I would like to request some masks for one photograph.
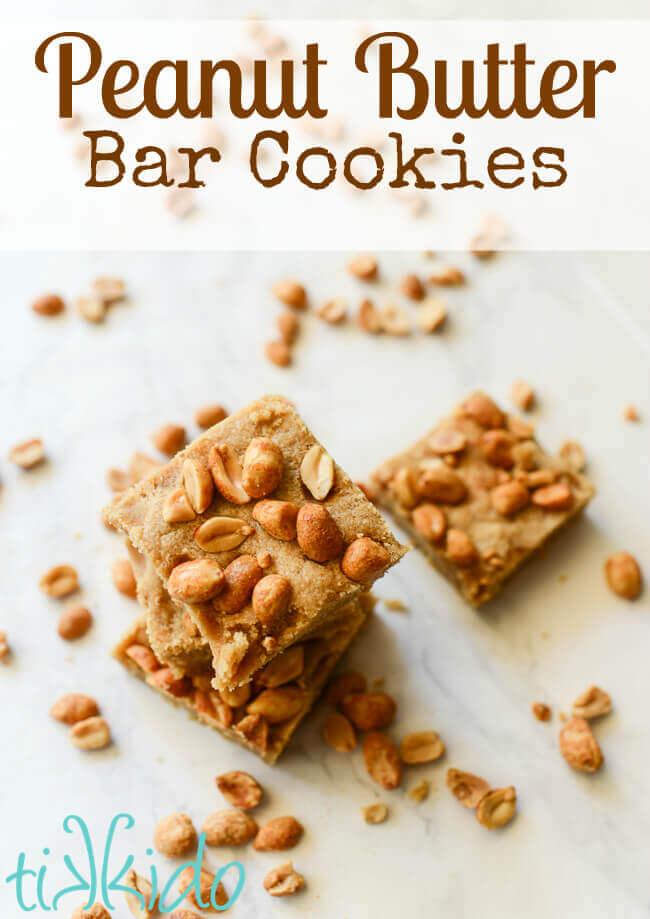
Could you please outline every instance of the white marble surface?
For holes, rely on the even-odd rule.
[[[8,875],[20,849],[48,865],[48,895],[66,880],[61,854],[81,850],[60,828],[64,815],[77,812],[88,820],[98,849],[111,815],[130,810],[138,824],[118,849],[132,853],[143,870],[155,820],[174,809],[188,812],[198,822],[222,804],[213,777],[235,766],[253,772],[269,792],[259,818],[293,812],[308,829],[292,858],[308,880],[308,891],[291,901],[272,901],[261,888],[261,876],[283,856],[233,851],[223,858],[240,857],[248,872],[243,896],[231,912],[242,919],[309,916],[318,919],[388,919],[400,914],[409,917],[638,917],[648,914],[647,849],[650,815],[647,787],[650,611],[647,593],[630,605],[609,594],[600,573],[604,557],[616,547],[634,551],[648,572],[649,348],[647,334],[594,280],[578,255],[508,256],[483,264],[467,262],[471,283],[451,295],[448,331],[432,340],[379,340],[307,322],[293,370],[280,372],[259,356],[276,310],[267,293],[270,281],[288,272],[305,278],[315,298],[357,290],[343,270],[344,257],[329,255],[23,255],[1,256],[3,325],[0,400],[3,458],[12,443],[35,434],[44,436],[51,462],[27,475],[0,459],[4,597],[0,619],[16,653],[0,674],[2,709],[0,880]],[[441,762],[407,772],[403,790],[385,794],[367,778],[359,752],[347,757],[325,748],[319,738],[322,708],[300,729],[288,753],[273,770],[186,718],[122,671],[107,653],[134,613],[134,605],[112,589],[108,566],[122,552],[118,538],[104,530],[97,515],[106,498],[105,467],[123,462],[133,448],[149,449],[148,432],[164,420],[188,421],[198,404],[219,398],[232,408],[265,391],[281,391],[293,398],[320,438],[354,477],[362,477],[377,461],[410,441],[466,392],[479,384],[501,398],[518,375],[532,380],[539,390],[539,435],[553,449],[569,436],[583,442],[599,493],[585,518],[524,572],[482,613],[468,609],[415,550],[377,586],[380,596],[404,600],[407,613],[380,612],[347,661],[372,679],[382,677],[400,705],[394,735],[432,726],[446,739],[448,753]],[[596,729],[607,763],[595,777],[572,773],[557,751],[558,715],[592,681],[611,692],[615,709]],[[50,287],[72,297],[98,272],[119,272],[128,280],[131,301],[112,310],[104,327],[88,326],[73,314],[46,322],[25,308],[32,295]],[[444,772],[451,765],[481,773],[496,785],[514,783],[520,799],[517,818],[502,832],[488,833],[445,790]],[[60,561],[76,564],[96,626],[79,644],[63,644],[54,632],[59,605],[38,593],[38,575]],[[73,689],[95,695],[114,731],[114,747],[86,756],[68,745],[65,729],[47,716],[56,696]],[[392,255],[381,260],[388,277],[428,267],[422,255]],[[360,818],[361,805],[386,800],[392,813],[385,826],[367,827]],[[550,725],[536,723],[529,711],[534,698],[550,702],[556,715]],[[416,806],[405,792],[425,776],[434,786],[429,800]],[[645,421],[635,426],[621,422],[621,407],[631,400],[638,404]],[[0,882],[0,915],[21,916],[5,884]],[[64,900],[59,914],[67,917],[78,901]],[[174,866],[156,860],[165,879]],[[128,916],[121,902],[115,917]]]

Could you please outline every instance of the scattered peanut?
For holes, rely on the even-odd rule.
[[[423,779],[409,791],[408,798],[416,803],[420,803],[428,797],[430,789],[430,783],[425,779]]]
[[[427,334],[431,334],[437,331],[441,328],[447,318],[447,308],[444,301],[435,297],[429,297],[421,303],[418,309],[417,318],[417,324],[421,331]]]
[[[281,339],[287,346],[291,346],[295,341],[298,335],[300,328],[300,320],[293,310],[285,310],[279,314],[276,321],[276,325]]]
[[[151,439],[155,447],[161,452],[168,456],[172,456],[182,449],[186,442],[186,432],[184,427],[180,425],[171,423],[167,423],[154,431],[151,435]]]
[[[247,810],[252,809],[259,805],[263,795],[262,788],[254,778],[245,772],[237,770],[219,775],[216,780],[217,786],[224,797],[232,806]]]
[[[589,773],[593,773],[599,770],[603,762],[602,752],[592,732],[588,721],[580,717],[571,717],[560,731],[559,738],[560,751],[567,762],[573,769]]]
[[[366,735],[363,745],[363,755],[368,773],[373,780],[387,790],[393,790],[401,784],[402,766],[398,750],[391,739],[385,734],[379,731],[372,731]]]
[[[70,729],[69,735],[71,743],[79,749],[86,751],[92,751],[102,749],[109,745],[111,741],[110,730],[107,722],[102,717],[94,716],[81,721],[76,722]]]
[[[573,715],[588,720],[599,717],[610,712],[612,707],[611,698],[605,691],[594,685],[589,688],[578,696],[573,703]]]
[[[461,270],[453,266],[444,266],[429,276],[430,283],[440,286],[457,286],[462,285],[465,281],[465,276]]]
[[[640,568],[635,558],[627,552],[621,551],[610,556],[605,563],[605,576],[608,584],[613,593],[625,599],[634,600],[641,592],[642,581]]]
[[[73,725],[80,721],[84,721],[99,714],[99,709],[95,700],[88,696],[76,693],[71,693],[63,696],[56,701],[50,710],[50,715],[57,720],[68,725]]]
[[[359,279],[366,281],[374,280],[377,276],[378,272],[378,264],[376,259],[370,255],[356,255],[348,264],[348,268],[349,272]]]
[[[59,565],[51,569],[42,576],[39,582],[39,586],[43,593],[51,597],[60,598],[75,592],[79,588],[79,584],[77,572],[72,566],[66,565]]]
[[[202,429],[206,429],[224,420],[228,415],[226,409],[220,403],[213,403],[200,407],[196,412],[194,416],[195,423]]]
[[[114,585],[119,592],[128,597],[135,598],[137,594],[137,583],[131,562],[127,559],[118,559],[113,563],[111,571]]]
[[[373,825],[379,824],[386,821],[388,814],[388,809],[386,805],[382,803],[375,803],[361,808],[362,814],[366,823]]]
[[[285,279],[276,283],[272,288],[272,293],[279,301],[292,308],[303,310],[307,307],[307,296],[305,288],[299,283],[292,279]]]
[[[537,719],[538,720],[544,722],[549,721],[551,717],[551,710],[549,706],[540,702],[533,702],[531,708],[532,712]]]
[[[134,869],[130,869],[127,873],[124,879],[124,885],[131,888],[141,895],[141,899],[136,893],[126,893],[125,897],[128,909],[136,919],[151,919],[158,914],[157,905],[157,897],[152,899],[152,885],[147,879],[137,874]]]
[[[445,745],[436,732],[432,731],[413,732],[403,740],[400,749],[400,754],[403,762],[408,765],[422,764],[435,761],[445,753]]]
[[[346,716],[338,712],[332,712],[327,715],[323,723],[322,732],[323,740],[331,747],[340,752],[350,752],[356,748],[357,744],[356,734],[352,725]]]
[[[202,830],[206,837],[206,843],[211,846],[238,846],[246,844],[257,834],[259,828],[255,820],[242,810],[234,809],[227,809],[213,813],[205,820]]]
[[[333,679],[330,683],[327,690],[326,697],[327,702],[333,706],[338,706],[344,697],[352,693],[365,693],[367,685],[366,679],[362,674],[355,672],[349,672],[341,674]]]
[[[290,346],[283,340],[268,341],[264,347],[264,351],[267,358],[270,362],[279,367],[286,367],[290,365],[292,360],[292,354]]]
[[[81,296],[76,299],[75,303],[77,310],[81,316],[89,322],[98,323],[104,319],[107,309],[106,303],[97,297],[89,296]]]
[[[258,851],[274,851],[292,849],[300,840],[304,831],[302,826],[293,816],[282,816],[273,819],[262,825],[257,834],[254,841],[254,848]]]
[[[413,274],[408,274],[402,279],[401,286],[401,291],[406,297],[412,300],[419,301],[423,299],[425,293],[423,284],[417,275]]]
[[[476,817],[480,824],[488,829],[500,828],[513,818],[516,810],[516,793],[513,786],[489,791],[481,798],[476,807]]]
[[[5,661],[8,657],[10,653],[10,648],[8,643],[6,631],[0,630],[0,661]]]
[[[32,303],[32,310],[42,316],[51,317],[59,314],[64,311],[65,307],[64,301],[59,295],[53,294],[44,294],[35,299]]]
[[[383,331],[380,312],[370,300],[364,299],[359,306],[356,318],[357,324],[365,331],[372,334],[377,334]]]
[[[16,445],[9,452],[9,460],[23,469],[30,469],[41,463],[45,458],[45,452],[42,440],[38,438],[35,438]]]
[[[57,629],[59,636],[65,640],[75,640],[86,634],[92,624],[92,616],[90,612],[86,607],[79,605],[73,605],[64,610],[61,614],[59,618]]]
[[[351,693],[343,697],[340,704],[341,710],[358,729],[364,731],[370,731],[385,727],[391,724],[396,714],[397,706],[393,699],[385,693],[379,692],[360,692],[358,693]]]
[[[159,821],[155,829],[153,841],[156,849],[162,854],[171,858],[181,857],[190,853],[197,847],[197,833],[189,816],[182,813],[172,813]]]
[[[446,775],[446,783],[448,788],[460,802],[464,806],[471,809],[475,809],[479,802],[490,789],[490,785],[482,778],[470,773],[453,768],[448,768]]]
[[[268,872],[264,878],[263,885],[269,894],[276,897],[295,894],[303,888],[305,884],[304,876],[294,871],[292,863],[289,861]]]
[[[512,402],[522,411],[528,411],[533,407],[535,400],[535,394],[531,385],[527,382],[523,380],[517,380],[512,385],[510,391],[510,397]]]
[[[242,554],[233,560],[224,571],[224,587],[214,603],[215,609],[229,614],[237,612],[244,608],[250,599],[254,588],[263,575],[263,571],[255,557],[247,554]]]

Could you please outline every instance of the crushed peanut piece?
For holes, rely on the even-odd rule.
[[[578,696],[573,703],[573,715],[587,720],[599,717],[610,712],[612,707],[611,699],[608,693],[593,684],[592,686]]]
[[[330,324],[340,324],[346,319],[347,313],[347,301],[341,297],[337,297],[321,303],[316,312],[319,318]]]
[[[445,303],[442,299],[434,297],[428,297],[419,305],[416,322],[420,330],[426,334],[430,334],[436,332],[443,324],[447,317],[447,308]]]
[[[517,380],[512,385],[510,391],[510,397],[512,402],[522,411],[528,411],[533,407],[535,400],[535,393],[532,387],[527,381],[521,380]]]
[[[446,774],[446,783],[448,788],[460,802],[464,806],[468,808],[474,809],[482,798],[490,789],[490,785],[482,778],[473,774],[453,768],[449,768]]]
[[[424,779],[411,789],[408,794],[409,799],[417,803],[420,803],[428,797],[430,790],[430,784],[428,780]]]
[[[366,823],[373,825],[384,822],[388,816],[388,809],[386,805],[382,803],[376,803],[361,808],[362,814]]]
[[[292,862],[290,861],[268,872],[264,878],[263,882],[263,886],[271,896],[277,897],[295,894],[303,888],[305,884],[305,880],[302,875],[294,871]]]
[[[517,801],[515,789],[512,785],[506,788],[489,790],[480,800],[476,808],[476,819],[489,830],[502,827],[514,817]]]
[[[640,420],[640,416],[636,407],[632,404],[628,404],[623,411],[623,417],[625,421],[632,422],[637,422]]]
[[[387,610],[395,612],[402,612],[406,611],[407,607],[401,600],[397,599],[386,599],[383,601]]]
[[[543,703],[537,701],[532,703],[531,709],[534,715],[539,721],[546,722],[550,720],[552,712],[549,706]]]

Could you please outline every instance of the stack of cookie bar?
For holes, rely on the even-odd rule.
[[[165,465],[118,497],[104,512],[107,522],[125,534],[137,581],[141,614],[114,651],[116,656],[128,669],[169,699],[186,707],[195,717],[273,763],[283,751],[295,729],[325,685],[331,671],[365,621],[371,605],[367,589],[405,553],[371,503],[316,440],[288,401],[271,395],[254,402],[211,428]]]

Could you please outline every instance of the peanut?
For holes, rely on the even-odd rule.
[[[188,496],[184,488],[179,488],[167,495],[163,503],[163,519],[168,523],[186,522],[195,519],[196,514],[191,504]]]
[[[324,500],[332,489],[334,482],[334,464],[332,459],[319,444],[314,444],[304,455],[300,468],[300,475],[303,483],[316,500]]]
[[[394,719],[397,706],[393,699],[385,693],[379,692],[373,693],[361,692],[347,694],[341,701],[340,706],[341,710],[359,730],[369,731],[388,726]]]
[[[111,915],[101,903],[94,903],[91,907],[87,908],[79,907],[74,911],[70,919],[111,919]]]
[[[412,518],[415,529],[426,539],[434,544],[440,542],[443,538],[445,534],[447,526],[447,522],[443,511],[435,505],[430,503],[423,503],[414,509],[412,513]]]
[[[230,614],[238,612],[246,606],[250,599],[255,586],[263,575],[263,572],[255,557],[244,554],[231,561],[224,571],[224,587],[214,606],[218,611]]]
[[[400,754],[404,763],[411,765],[433,762],[441,757],[445,751],[445,745],[436,732],[432,731],[413,732],[403,740],[400,749]]]
[[[642,581],[641,573],[638,563],[632,555],[624,551],[620,551],[610,556],[605,563],[605,576],[608,584],[613,593],[625,599],[632,600],[636,598],[641,591]]]
[[[42,576],[39,582],[39,586],[43,593],[51,597],[60,598],[75,592],[79,588],[79,584],[77,572],[72,566],[66,565],[59,565],[51,569]]]
[[[282,341],[286,346],[291,346],[297,338],[300,328],[300,318],[291,310],[285,310],[279,314],[276,320],[276,325]]]
[[[250,714],[259,714],[270,724],[277,724],[288,720],[298,714],[304,706],[305,698],[304,692],[296,686],[282,686],[282,687],[266,689],[249,703],[246,710]]]
[[[388,809],[384,803],[377,803],[372,805],[366,806],[361,809],[364,819],[367,824],[375,825],[384,822],[388,816]]]
[[[323,302],[318,308],[316,312],[319,318],[330,324],[336,325],[341,323],[345,320],[347,313],[347,303],[345,298],[337,297],[330,300]]]
[[[259,830],[254,841],[254,849],[258,851],[274,851],[292,849],[300,840],[304,831],[302,826],[293,816],[282,816],[273,819],[264,824]]]
[[[253,590],[252,599],[253,610],[258,619],[264,626],[269,627],[285,614],[289,607],[292,595],[292,588],[290,582],[284,576],[271,574],[263,577],[258,581]]]
[[[131,598],[135,598],[137,594],[137,584],[132,565],[128,559],[117,559],[111,568],[113,583],[117,590],[124,595]]]
[[[369,586],[386,569],[390,562],[390,557],[388,551],[376,541],[364,536],[353,541],[346,549],[341,562],[341,571],[351,580]]]
[[[245,504],[251,501],[242,484],[242,471],[239,459],[230,445],[215,444],[210,451],[208,459],[208,464],[216,487],[219,492],[226,500],[239,505]]]
[[[253,508],[253,518],[269,533],[276,538],[285,541],[292,541],[297,536],[296,522],[299,509],[298,505],[288,501],[268,500],[263,500],[256,503]]]
[[[364,299],[359,306],[356,318],[357,323],[363,330],[372,334],[378,334],[383,330],[380,312],[375,306],[371,300]]]
[[[535,400],[535,394],[531,385],[527,382],[523,380],[517,380],[512,385],[510,391],[510,397],[512,401],[517,407],[523,411],[527,411],[532,408]]]
[[[514,464],[514,459],[512,453],[512,449],[515,445],[515,441],[511,434],[502,429],[492,429],[482,433],[479,442],[479,446],[486,458],[491,464],[504,469],[510,469]]]
[[[303,888],[305,884],[304,877],[293,869],[292,862],[289,861],[270,871],[266,875],[263,880],[263,886],[271,896],[277,897],[295,894]]]
[[[437,331],[441,328],[447,318],[447,309],[445,301],[437,297],[429,297],[422,302],[418,309],[416,322],[421,331],[426,334],[431,334]]]
[[[65,303],[61,297],[55,294],[44,294],[35,299],[32,303],[32,310],[42,316],[51,317],[59,314],[65,310]]]
[[[492,399],[482,393],[478,392],[468,398],[462,405],[461,409],[464,415],[471,418],[484,428],[502,428],[504,421],[504,415]]]
[[[130,912],[137,919],[151,919],[158,914],[157,905],[157,897],[152,901],[152,885],[147,879],[137,874],[134,869],[130,869],[127,873],[124,880],[124,884],[140,894],[142,898],[138,897],[136,893],[125,893],[126,902]]]
[[[402,279],[401,286],[401,291],[406,297],[412,300],[419,301],[424,298],[424,287],[418,276],[414,274],[408,274]]]
[[[69,607],[61,613],[58,623],[57,629],[59,636],[65,640],[75,640],[86,634],[92,624],[92,616],[90,612],[86,607],[79,605],[74,605]]]
[[[282,451],[274,442],[266,438],[255,438],[249,443],[244,456],[242,470],[242,485],[246,493],[253,498],[264,498],[277,488],[282,478],[284,465]]]
[[[144,672],[152,673],[161,668],[160,664],[150,648],[140,644],[134,644],[125,649],[125,654],[139,666]]]
[[[475,809],[479,802],[490,790],[489,784],[482,778],[470,773],[453,768],[449,768],[446,774],[446,783],[451,792],[460,802],[464,806],[470,809]]]
[[[560,482],[542,487],[535,490],[532,495],[532,500],[533,504],[546,510],[557,511],[567,510],[573,505],[573,496],[570,487],[564,483]]]
[[[231,805],[246,810],[254,809],[259,804],[263,796],[262,788],[252,776],[245,772],[237,770],[219,775],[216,780],[218,788],[222,794]]]
[[[209,428],[225,419],[229,414],[221,404],[215,403],[203,406],[198,409],[195,414],[194,419],[197,425],[203,429]]]
[[[197,878],[194,867],[190,866],[182,871],[178,879],[178,888],[180,893],[185,894],[188,901],[194,906],[203,910],[209,904],[208,909],[215,906],[226,906],[229,898],[221,881],[215,886],[216,876],[202,868]],[[197,891],[200,896],[200,903],[197,897]]]
[[[286,305],[295,309],[304,310],[307,305],[307,296],[305,288],[299,283],[292,279],[285,279],[276,283],[272,288],[272,293],[278,300]]]
[[[155,430],[151,435],[151,439],[155,447],[161,452],[168,456],[172,456],[182,449],[186,441],[186,432],[183,426],[171,423],[167,423]]]
[[[63,696],[56,701],[50,710],[50,715],[57,720],[68,725],[73,725],[80,721],[84,721],[99,714],[99,709],[95,700],[88,696],[77,693],[71,693]]]
[[[70,729],[69,735],[71,743],[79,749],[86,751],[92,751],[104,748],[110,744],[111,740],[109,727],[106,721],[100,717],[94,716],[75,723]]]
[[[209,469],[199,461],[188,458],[184,461],[182,469],[184,487],[193,510],[198,514],[204,513],[211,504],[214,494],[214,483]]]
[[[429,276],[430,283],[440,286],[457,286],[462,285],[465,281],[465,276],[461,270],[453,266],[444,266]]]
[[[573,704],[573,715],[588,720],[599,717],[610,712],[612,707],[611,698],[605,691],[596,686],[592,686],[576,698]]]
[[[348,264],[348,271],[360,280],[368,281],[373,280],[377,277],[378,271],[378,264],[376,259],[370,255],[356,255]]]
[[[416,471],[411,467],[406,466],[397,470],[390,482],[390,490],[397,501],[404,507],[408,509],[413,508],[418,502],[417,482]]]
[[[346,716],[338,712],[331,712],[326,717],[323,723],[322,732],[323,740],[331,747],[340,752],[350,752],[356,748],[357,744],[356,734],[352,725]]]
[[[467,438],[463,432],[452,428],[439,428],[430,436],[428,442],[431,449],[435,454],[444,455],[462,452],[467,447]]]
[[[456,505],[464,501],[467,496],[467,488],[462,478],[445,464],[439,463],[422,469],[417,479],[416,488],[418,495],[437,503]]]
[[[237,518],[215,516],[203,522],[194,532],[194,538],[197,544],[205,551],[215,553],[231,550],[239,546],[254,532],[253,528],[244,521]]]
[[[551,717],[551,710],[549,706],[540,702],[533,702],[531,708],[532,711],[537,720],[544,722],[549,721]]]
[[[490,500],[493,508],[500,514],[507,517],[512,516],[528,505],[530,498],[530,494],[527,488],[520,482],[516,480],[512,480],[496,487],[490,492]]]
[[[401,784],[402,766],[398,751],[391,739],[384,733],[377,731],[372,731],[366,735],[363,745],[363,755],[367,771],[371,778],[386,790],[393,790]]]
[[[602,765],[603,759],[602,753],[589,725],[588,721],[580,717],[572,717],[561,730],[559,736],[559,744],[562,755],[570,766],[576,770],[591,773],[598,771]]]
[[[286,367],[290,365],[292,361],[292,355],[291,346],[284,340],[268,341],[264,347],[264,351],[267,358],[270,362],[279,367]]]
[[[181,857],[190,853],[197,847],[197,834],[190,817],[183,813],[172,813],[159,821],[155,829],[153,840],[155,848],[162,854],[171,858]]]
[[[207,844],[214,847],[227,846],[241,846],[250,841],[257,833],[259,828],[255,820],[244,811],[236,809],[227,809],[215,812],[208,817],[203,824],[202,831],[205,835]]]
[[[167,583],[168,591],[173,598],[183,602],[194,603],[206,602],[217,596],[223,589],[225,585],[225,579],[224,572],[221,567],[215,560],[205,558],[185,562],[174,567],[169,576]]]
[[[459,529],[448,529],[446,540],[446,551],[450,560],[460,567],[468,567],[476,563],[479,558],[478,550],[468,535]]]
[[[298,678],[304,670],[304,645],[297,644],[288,648],[268,664],[257,677],[260,683],[268,688],[278,687]]]
[[[42,440],[38,438],[35,438],[16,445],[9,451],[9,460],[23,469],[30,469],[41,463],[45,457],[45,452]]]
[[[513,786],[489,791],[479,800],[476,809],[476,817],[480,824],[489,829],[500,828],[513,818],[516,810],[516,793]]]
[[[343,551],[343,537],[338,526],[325,507],[317,504],[308,503],[299,509],[296,522],[298,544],[305,555],[310,559],[316,562],[323,563],[339,557]]]
[[[191,692],[192,688],[192,684],[190,678],[186,676],[180,677],[176,677],[170,668],[164,667],[154,671],[148,680],[152,686],[177,698],[188,696]]]

